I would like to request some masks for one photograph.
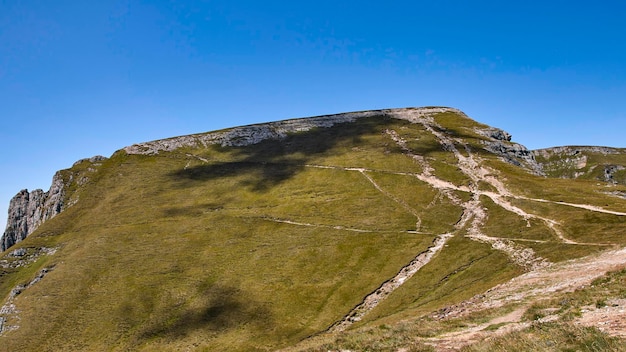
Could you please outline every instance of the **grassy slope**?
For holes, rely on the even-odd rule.
[[[598,328],[581,326],[572,322],[576,318],[581,316],[583,311],[588,310],[594,306],[600,309],[606,307],[611,300],[622,299],[626,298],[626,269],[610,272],[597,279],[588,287],[582,287],[573,292],[561,293],[535,303],[527,309],[523,316],[524,320],[533,322],[530,327],[464,348],[464,351],[536,350],[549,351],[626,351],[625,339],[609,336]],[[549,322],[543,323],[538,320],[550,314],[557,315],[560,319],[555,322]]]
[[[383,131],[392,128],[407,140],[412,151],[429,159],[436,175],[461,186],[469,180],[456,167],[455,158],[419,125],[375,116],[350,124],[293,135],[282,141],[266,141],[254,146],[235,148],[182,149],[156,156],[126,155],[120,151],[104,163],[88,184],[76,192],[80,202],[44,225],[19,246],[31,248],[60,247],[57,253],[0,277],[0,293],[4,298],[17,283],[29,281],[42,267],[55,266],[42,281],[25,291],[15,301],[20,311],[20,329],[0,335],[0,350],[174,350],[192,348],[214,350],[263,350],[289,346],[330,326],[415,256],[429,246],[436,235],[450,231],[462,211],[419,180],[393,172],[420,172],[421,168],[404,154]],[[457,235],[434,260],[373,311],[361,325],[388,323],[431,311],[474,295],[521,272],[506,256],[488,246]],[[611,209],[626,209],[626,201],[607,197],[593,188],[580,192],[583,181],[543,179],[509,165],[480,150],[480,137],[473,132],[476,122],[445,113],[437,118],[447,132],[468,141],[472,149],[501,171],[510,187],[528,196],[601,205]],[[603,214],[591,215],[557,205],[516,201],[521,208],[548,213],[568,224],[564,231],[574,239],[624,244],[623,218]],[[535,239],[550,238],[540,223],[527,230],[516,216],[505,212],[485,199],[484,204],[491,214],[486,227],[490,235]],[[539,254],[560,252],[549,259],[558,260],[595,252],[598,247],[565,245],[556,241],[533,246]],[[347,167],[368,168],[366,174],[387,193],[382,193],[360,172],[341,169]],[[415,212],[422,220],[421,234],[408,233],[416,224]]]
[[[492,337],[459,349],[466,352],[477,351],[626,351],[625,339],[609,335],[597,328],[582,326],[574,321],[586,310],[611,306],[613,301],[626,298],[626,269],[607,273],[590,284],[568,293],[554,293],[537,301],[525,310],[520,321],[529,323],[528,327]],[[376,351],[396,351],[400,349],[408,351],[436,351],[434,347],[428,344],[430,338],[449,332],[462,330],[490,322],[492,318],[504,315],[520,307],[514,304],[498,308],[479,311],[463,317],[444,320],[436,320],[427,315],[415,316],[399,321],[375,324],[335,336],[329,336],[302,344],[295,350],[307,352],[337,350]],[[558,316],[555,320],[544,322],[539,320],[549,315]],[[496,330],[501,324],[486,327],[486,330]]]
[[[270,141],[248,148],[188,150],[151,157],[117,154],[106,162],[93,185],[81,195],[81,206],[71,208],[43,227],[25,242],[23,246],[61,246],[56,255],[45,260],[57,266],[44,280],[19,296],[21,328],[2,337],[5,350],[134,348],[158,349],[190,346],[234,349],[271,348],[294,342],[325,328],[343,315],[364,296],[430,244],[434,236],[409,234],[405,230],[414,228],[415,218],[395,202],[379,192],[358,172],[303,167],[305,163],[340,166],[362,166],[398,171],[416,171],[402,155],[385,153],[391,146],[381,133],[388,121],[375,118],[347,128],[329,129],[289,138],[281,143]],[[273,218],[320,226],[303,226],[274,222]],[[212,162],[207,164],[185,154],[193,153]],[[366,233],[347,231],[336,226],[372,231]],[[15,281],[2,281],[5,293]],[[20,276],[24,278],[36,271],[34,267]],[[324,139],[328,146],[312,143]]]
[[[535,151],[537,161],[541,163],[547,175],[551,177],[570,178],[574,178],[606,181],[605,169],[609,168],[619,168],[612,171],[611,182],[622,186],[626,185],[626,149],[621,148],[608,148],[604,152],[600,149],[596,150],[591,150],[587,147],[580,147],[572,146],[560,151],[550,149]]]

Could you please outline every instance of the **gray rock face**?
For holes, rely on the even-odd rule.
[[[525,167],[531,170],[534,174],[543,175],[541,164],[538,164],[532,151],[528,150],[525,146],[511,141],[512,136],[506,131],[496,128],[487,128],[485,129],[476,130],[476,132],[490,139],[489,141],[484,141],[485,149],[500,156],[505,161],[513,165]]]
[[[370,111],[366,112],[349,113],[300,119],[296,119],[253,125],[232,128],[227,130],[195,135],[190,135],[171,138],[138,144],[123,148],[129,154],[139,154],[150,155],[157,154],[162,151],[172,151],[182,147],[192,147],[212,145],[217,144],[223,146],[245,146],[255,144],[268,139],[280,139],[285,137],[289,133],[303,132],[318,127],[330,127],[338,123],[355,121],[357,118],[369,115],[373,115],[376,113]]]
[[[626,167],[625,167],[621,165],[605,165],[604,170],[604,177],[606,182],[614,184],[617,184],[618,182],[614,180],[614,175],[617,171],[621,171],[626,169]]]
[[[597,146],[566,146],[562,147],[557,147],[541,149],[532,151],[547,175],[555,177],[576,179],[581,178],[593,179],[615,185],[620,184],[626,184],[626,180],[624,170],[626,170],[626,164],[621,156],[626,154],[626,149],[622,148],[617,148]]]
[[[477,130],[478,133],[486,137],[497,140],[502,141],[506,141],[510,142],[512,137],[509,133],[503,130],[496,128],[487,128],[485,129]]]
[[[543,157],[547,159],[555,155],[566,155],[571,156],[576,155],[582,152],[596,153],[606,155],[619,154],[621,153],[620,149],[611,147],[597,146],[563,146],[559,147],[554,147],[535,150],[534,153]]]
[[[77,201],[76,197],[72,198],[72,194],[67,194],[67,189],[79,187],[86,183],[107,158],[102,156],[95,156],[90,158],[84,159],[75,162],[71,169],[60,171],[54,175],[50,189],[46,193],[39,189],[30,192],[25,189],[19,192],[10,202],[6,229],[0,240],[0,249],[3,251],[21,241],[37,229],[41,224],[57,215]],[[67,175],[65,181],[63,175]]]
[[[201,134],[183,136],[131,145],[123,149],[126,153],[131,154],[153,155],[163,151],[171,151],[184,147],[196,147],[212,145],[231,146],[241,147],[256,144],[264,140],[273,139],[281,139],[292,133],[304,132],[316,128],[327,128],[340,123],[353,122],[360,118],[379,115],[385,115],[394,118],[412,121],[423,118],[431,114],[450,111],[460,113],[457,109],[442,107],[428,107],[422,108],[387,109],[344,113],[339,114],[295,119],[237,127],[226,130]]]
[[[540,165],[536,161],[533,153],[524,146],[516,143],[504,143],[501,141],[497,141],[493,142],[485,142],[486,149],[499,155],[507,162],[517,166],[524,166],[532,170],[534,174],[543,175],[542,170]]]
[[[101,162],[107,160],[107,158],[103,156],[99,155],[97,155],[90,158],[87,158],[81,159],[77,161],[72,165],[75,166],[76,166],[86,162],[93,164],[96,164]]]
[[[0,241],[0,249],[4,251],[16,243],[21,241],[34,231],[45,221],[57,215],[62,211],[64,206],[63,201],[65,195],[64,184],[61,175],[57,172],[53,178],[52,184],[48,192],[38,189],[29,192],[25,189],[20,191],[10,202],[8,213],[7,227]]]

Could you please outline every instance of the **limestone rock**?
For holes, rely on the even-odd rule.
[[[92,175],[102,164],[107,158],[100,155],[74,162],[72,168],[59,171],[53,177],[51,186],[47,192],[37,189],[30,192],[26,189],[20,191],[10,202],[6,229],[0,240],[0,249],[3,251],[21,241],[37,229],[41,224],[57,215],[77,201],[77,197],[67,194],[67,189],[75,189],[87,183]]]
[[[3,251],[21,241],[34,231],[45,221],[57,215],[62,211],[64,206],[63,202],[65,194],[64,184],[60,173],[58,171],[53,178],[52,184],[48,192],[38,189],[34,190],[30,192],[26,189],[20,191],[10,202],[8,213],[7,227],[0,241],[0,248]]]
[[[221,131],[201,134],[183,136],[131,145],[123,149],[127,154],[135,154],[152,155],[175,150],[184,147],[196,147],[212,145],[231,146],[238,147],[252,145],[268,139],[281,139],[292,133],[304,132],[316,128],[326,128],[340,123],[353,122],[360,118],[381,115],[389,116],[393,118],[415,121],[436,113],[452,111],[458,113],[462,113],[457,109],[442,107],[428,107],[422,108],[387,109],[344,113],[339,114],[305,118],[293,119],[275,122],[237,127]]]
[[[476,132],[490,139],[483,141],[485,149],[500,156],[505,161],[514,165],[528,168],[533,173],[539,175],[543,175],[541,164],[538,164],[532,151],[528,150],[525,146],[511,141],[512,136],[507,132],[497,128],[476,129]]]
[[[626,151],[624,148],[616,148],[596,146],[564,146],[535,150],[533,153],[547,176],[555,177],[577,179],[581,178],[586,179],[593,179],[615,185],[619,184],[626,185],[626,165],[622,156]]]
[[[497,140],[502,141],[506,141],[510,142],[512,137],[509,133],[503,130],[498,128],[494,128],[490,127],[490,128],[481,129],[477,130],[478,133],[486,137]]]
[[[605,165],[604,170],[604,177],[605,181],[609,183],[615,184],[619,183],[615,180],[614,179],[614,175],[617,171],[621,171],[626,169],[626,167],[622,165]]]

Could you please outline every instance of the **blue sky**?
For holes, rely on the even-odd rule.
[[[109,156],[116,150],[133,143],[253,123],[348,111],[411,106],[442,105],[459,108],[478,121],[508,130],[516,141],[534,149],[562,145],[605,145],[626,148],[626,114],[623,106],[626,101],[625,1],[395,1],[391,2],[345,1],[140,1],[128,0],[92,1],[0,0],[0,168],[0,225],[3,229],[9,199],[22,188],[48,190],[54,171],[70,167],[74,161],[95,155]]]

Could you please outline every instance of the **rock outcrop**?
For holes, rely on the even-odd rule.
[[[279,139],[284,138],[287,134],[308,131],[314,128],[325,127],[330,127],[337,123],[354,122],[357,118],[376,114],[375,110],[367,112],[359,112],[300,119],[296,119],[260,124],[237,127],[226,130],[201,134],[183,136],[148,142],[137,144],[124,148],[124,151],[129,154],[138,154],[151,155],[174,150],[184,147],[192,147],[213,145],[230,146],[243,146],[255,144],[268,139]]]
[[[547,176],[560,178],[581,179],[593,179],[615,185],[626,185],[626,149],[622,148],[601,147],[593,146],[566,146],[541,149],[533,151],[535,157]]]
[[[514,165],[529,168],[534,174],[543,175],[541,164],[538,164],[532,151],[528,150],[525,146],[511,141],[512,136],[507,132],[497,128],[487,128],[485,129],[477,130],[478,133],[490,139],[489,141],[483,141],[485,149],[500,156],[505,161]]]
[[[8,211],[7,227],[0,241],[0,248],[3,251],[21,241],[38,228],[45,221],[52,218],[61,212],[64,208],[65,185],[59,171],[53,177],[52,185],[47,193],[39,188],[30,192],[26,189],[22,190],[11,199]]]
[[[477,130],[478,133],[486,137],[496,140],[501,141],[505,141],[510,142],[512,138],[511,134],[505,131],[498,128],[497,128],[489,127],[491,128],[481,129]]]
[[[577,155],[583,152],[606,155],[610,155],[621,154],[620,148],[607,147],[599,146],[563,146],[561,147],[554,147],[535,150],[534,153],[535,154],[542,157],[547,159],[554,156],[572,156]]]
[[[622,165],[605,165],[604,170],[604,180],[609,183],[615,184],[619,183],[615,180],[614,176],[616,172],[626,170],[626,167]]]
[[[340,123],[353,122],[360,118],[381,115],[412,121],[417,118],[422,118],[431,114],[443,112],[451,112],[462,113],[457,109],[442,107],[428,107],[422,108],[387,109],[344,113],[314,117],[293,119],[281,121],[237,127],[221,131],[183,136],[136,144],[122,149],[129,154],[153,155],[162,152],[172,151],[184,147],[195,147],[213,145],[219,145],[223,147],[232,146],[237,147],[251,145],[270,139],[281,139],[292,133],[304,132],[316,128],[327,128]]]
[[[95,156],[91,158],[78,160],[73,166],[76,170],[71,169],[59,171],[54,175],[50,189],[46,192],[38,188],[30,192],[26,189],[21,190],[11,199],[8,211],[7,225],[4,233],[0,239],[0,250],[4,251],[27,237],[46,221],[57,215],[73,203],[66,191],[71,183],[80,186],[88,181],[90,175],[96,171],[98,166],[108,158],[101,156]],[[88,163],[88,167],[81,167],[83,163]],[[68,177],[63,178],[65,171]]]

